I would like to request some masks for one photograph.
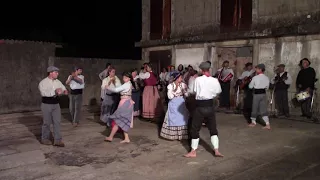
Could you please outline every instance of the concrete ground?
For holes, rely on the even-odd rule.
[[[65,114],[62,123],[62,132],[66,147],[62,148],[41,145],[38,140],[41,127],[41,117],[39,113],[1,115],[0,120],[0,180],[27,180],[31,179],[42,180],[101,180],[114,180],[118,179],[139,180],[250,180],[320,180],[320,125],[294,119],[290,120],[284,119],[271,119],[272,127],[271,131],[262,130],[260,125],[254,128],[248,128],[243,116],[228,114],[216,114],[220,140],[220,150],[226,157],[218,159],[212,156],[209,134],[206,128],[202,128],[201,132],[202,142],[198,152],[198,157],[194,159],[189,159],[182,157],[188,151],[188,146],[184,143],[159,139],[156,124],[136,120],[130,135],[132,143],[123,145],[119,143],[121,139],[117,138],[111,144],[103,141],[106,131],[105,126],[97,123],[98,115],[86,112],[80,126],[76,128],[72,127]]]

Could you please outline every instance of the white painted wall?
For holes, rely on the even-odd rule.
[[[189,66],[187,65],[192,65],[195,70],[199,70],[198,65],[199,67],[200,63],[204,61],[204,55],[205,51],[204,48],[190,48],[186,49],[176,49],[176,58],[175,63],[176,69],[180,63],[181,64],[185,67]]]

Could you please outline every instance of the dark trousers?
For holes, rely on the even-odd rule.
[[[243,114],[246,119],[248,123],[251,123],[251,118],[250,120],[252,110],[253,98],[253,93],[252,89],[251,89],[248,88],[244,90],[245,95],[243,101],[244,102],[243,109]]]
[[[215,111],[213,105],[213,100],[212,102],[212,106],[203,107],[198,105],[198,103],[193,113],[191,124],[191,138],[194,139],[198,139],[199,137],[199,132],[202,126],[202,124],[206,119],[206,126],[208,127],[210,134],[210,136],[217,135],[218,135],[218,133],[216,125]]]
[[[222,91],[220,95],[220,99],[219,106],[221,107],[230,108],[230,82],[224,83],[225,82],[220,82],[221,87]]]
[[[288,93],[287,89],[276,89],[275,92],[275,98],[276,108],[277,110],[279,115],[289,115],[289,111],[288,98]]]
[[[313,92],[312,90],[308,93],[310,93],[311,97],[307,99],[301,103],[301,109],[302,115],[310,118],[312,115],[311,108],[311,104]]]

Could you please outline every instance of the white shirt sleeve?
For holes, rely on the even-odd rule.
[[[149,72],[143,73],[145,72],[140,72],[139,75],[140,79],[148,79],[150,77],[150,73]]]
[[[168,99],[173,99],[175,95],[174,94],[173,89],[174,91],[174,87],[173,84],[169,84],[167,87],[167,93]]]
[[[194,93],[194,88],[195,78],[191,77],[188,82],[188,93],[190,94],[194,94],[195,92]]]
[[[238,79],[242,80],[243,79],[246,77],[246,76],[246,71],[242,73],[241,76],[240,75]]]
[[[116,75],[115,77],[115,87],[118,87],[122,85],[120,80]]]
[[[290,74],[288,72],[287,75],[287,80],[285,80],[285,84],[290,85],[292,84],[292,78]]]
[[[256,76],[254,77],[253,77],[251,82],[249,84],[249,88],[252,89],[253,89],[254,85],[255,85],[255,81],[257,76]]]
[[[105,89],[106,86],[108,82],[108,78],[104,78],[102,81],[102,83],[101,88],[104,89]]]
[[[48,89],[46,85],[45,80],[42,80],[39,84],[38,86],[41,96],[46,97],[50,97],[54,95],[51,91],[48,91]]]
[[[110,90],[110,91],[118,93],[124,91],[129,90],[131,88],[131,84],[129,83],[125,83],[122,85],[118,86],[114,88],[109,87],[108,90]]]
[[[219,94],[222,92],[221,86],[218,80],[216,78],[215,80],[215,85],[217,88],[216,87],[216,92],[214,93]]]
[[[64,92],[66,89],[66,88],[62,83],[60,80],[56,79],[56,80],[58,84],[60,89],[61,88]]]
[[[197,78],[194,80],[194,84],[193,91],[195,93],[197,93],[199,89],[198,85]]]

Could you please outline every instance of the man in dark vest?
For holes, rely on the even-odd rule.
[[[292,78],[289,73],[285,71],[285,65],[283,64],[279,64],[281,65],[278,65],[277,73],[273,79],[272,78],[271,83],[274,87],[275,98],[275,102],[276,108],[278,112],[278,116],[282,116],[289,117],[289,113],[288,96],[288,90],[292,82]]]
[[[306,58],[305,58],[301,60],[299,66],[300,64],[301,69],[298,74],[296,81],[296,87],[298,91],[299,92],[304,91],[308,91],[311,96],[312,96],[315,86],[314,86],[316,79],[316,74],[315,70],[311,67],[310,66],[311,62]],[[307,99],[301,103],[301,107],[302,115],[303,117],[307,117],[309,120],[312,116],[311,109],[311,102],[312,98],[309,98]]]

